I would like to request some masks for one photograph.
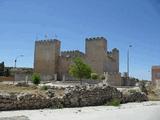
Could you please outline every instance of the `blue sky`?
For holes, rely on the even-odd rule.
[[[78,49],[84,52],[85,46],[85,38],[90,37],[100,36],[104,36],[108,41],[108,46],[109,50],[116,47],[120,50],[120,72],[126,72],[126,59],[127,49],[130,44],[134,45],[130,50],[130,71],[131,76],[137,77],[141,79],[150,79],[150,70],[152,65],[160,65],[160,53],[159,55],[160,47],[160,0],[0,0],[0,62],[5,61],[6,66],[13,66],[15,57],[21,54],[24,54],[24,57],[18,59],[17,66],[22,67],[33,67],[34,49],[34,43],[36,36],[40,39],[44,39],[45,34],[48,34],[48,38],[54,38],[56,34],[62,43],[62,50],[69,50]]]

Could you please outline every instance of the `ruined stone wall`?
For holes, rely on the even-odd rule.
[[[46,40],[42,41],[36,41],[35,46],[35,53],[34,68],[34,72],[39,73],[42,75],[51,75],[51,76],[57,73],[58,67],[59,58],[60,52],[60,41],[56,40]]]
[[[130,93],[125,95],[115,88],[104,84],[103,85],[85,86],[64,87],[52,86],[45,92],[45,96],[44,94],[36,93],[38,94],[30,93],[12,93],[0,92],[0,111],[7,110],[15,110],[34,109],[53,108],[71,107],[75,107],[90,106],[103,105],[113,99],[117,99],[123,103],[130,102],[136,102],[147,101],[148,99],[146,95],[140,92]]]

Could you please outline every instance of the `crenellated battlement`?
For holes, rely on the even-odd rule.
[[[78,50],[74,50],[70,51],[62,51],[61,54],[62,57],[72,57],[70,58],[83,57],[85,54],[84,53]]]
[[[112,51],[107,51],[107,55],[110,57],[112,57],[119,54],[119,50],[117,48],[113,48],[115,49],[112,49]]]
[[[116,48],[115,48],[111,50],[113,51],[111,52],[115,52],[119,53],[119,50]]]
[[[113,49],[111,50],[113,51],[108,51],[107,54],[108,58],[111,59],[113,60],[111,61],[117,61],[119,58],[119,50],[115,48]]]
[[[103,37],[93,37],[91,38],[86,38],[86,41],[90,41],[97,40],[107,40]]]
[[[43,45],[47,45],[45,44],[49,45],[47,44],[53,44],[61,41],[57,40],[58,39],[48,39],[46,40],[41,40],[35,41],[36,44]]]

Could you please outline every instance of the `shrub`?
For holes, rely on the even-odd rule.
[[[98,79],[98,74],[96,73],[91,73],[91,79],[96,80]]]
[[[132,89],[128,90],[128,92],[133,94],[137,92],[135,89]]]
[[[36,73],[35,72],[32,76],[32,80],[33,84],[37,85],[40,84],[40,75]]]
[[[105,80],[105,76],[103,75],[101,75],[100,78],[101,80]]]
[[[48,90],[48,86],[45,86],[45,85],[41,87],[41,90]]]
[[[61,102],[56,102],[55,100],[55,104],[53,104],[49,107],[52,109],[63,109],[64,107],[63,103]]]
[[[111,106],[120,106],[120,100],[118,99],[114,99],[116,98],[110,100],[112,101],[108,102],[107,103],[106,105]]]

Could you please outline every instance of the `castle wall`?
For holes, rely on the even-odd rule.
[[[108,52],[107,55],[107,56],[104,63],[104,72],[117,72],[118,74],[119,70],[119,51],[117,49],[113,49],[112,52]]]
[[[106,82],[110,85],[115,86],[121,86],[122,85],[121,74],[120,73],[112,72],[111,73],[107,72],[105,74],[104,72]]]
[[[61,81],[63,79],[63,75],[68,76],[69,72],[69,68],[71,64],[72,66],[73,62],[73,59],[78,57],[83,59],[84,61],[84,53],[81,52],[77,50],[73,51],[65,51],[61,52],[61,55],[59,59],[58,72],[58,77]]]
[[[72,63],[72,59],[63,57],[60,57],[59,62],[58,76],[58,79],[62,80],[63,79],[63,75],[67,75],[69,72],[69,67]]]
[[[34,68],[34,72],[39,73],[42,75],[51,75],[51,76],[57,73],[58,60],[60,53],[60,41],[56,40],[46,40],[44,41],[36,41],[35,46],[35,53]]]
[[[119,50],[115,48],[112,50],[112,56],[114,60],[113,59],[114,66],[113,64],[114,72],[119,72]]]

